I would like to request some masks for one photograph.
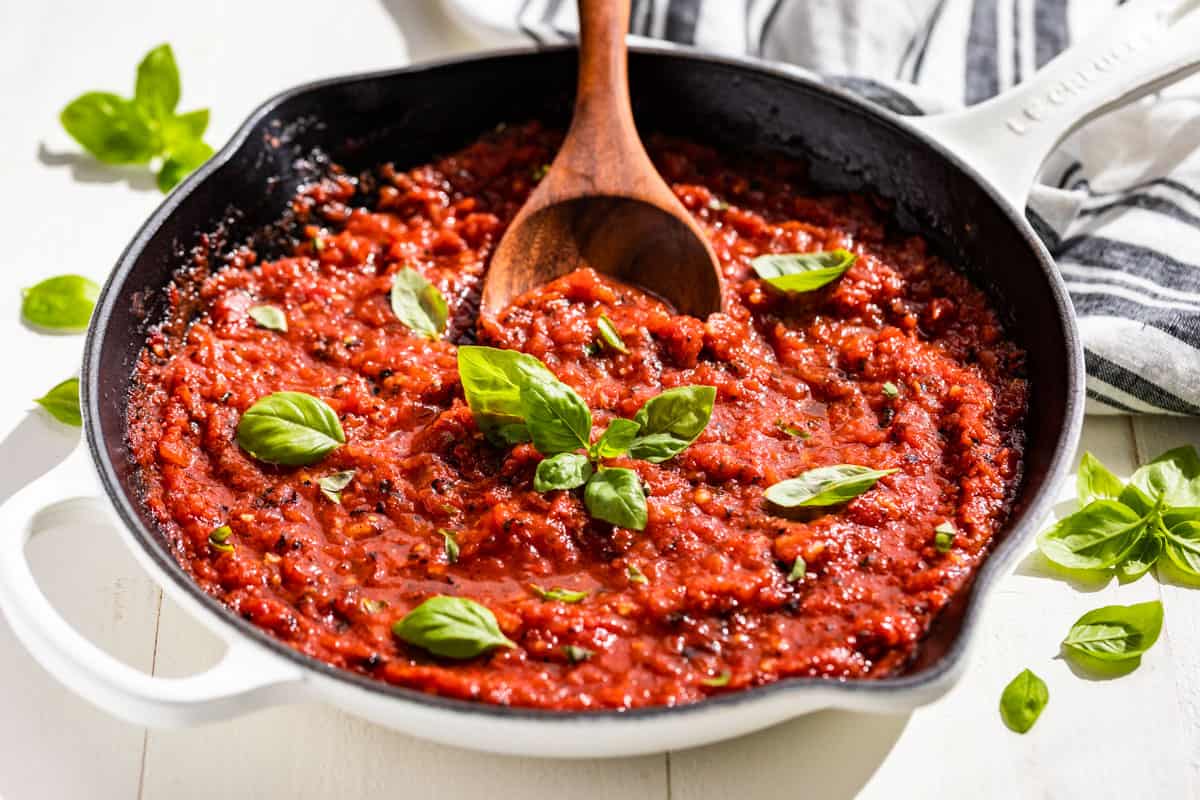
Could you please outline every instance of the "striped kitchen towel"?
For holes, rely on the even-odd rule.
[[[1085,345],[1089,413],[1200,414],[1200,80],[1182,83],[1160,96],[1097,119],[1075,134],[1049,159],[1030,198],[1027,215],[1055,257],[1072,296]],[[934,113],[982,101],[1031,75],[1111,10],[1115,0],[633,0],[631,33],[709,49],[789,62],[824,76],[827,80],[901,114]],[[578,25],[573,0],[443,0],[457,16],[479,30],[551,43],[572,38]]]

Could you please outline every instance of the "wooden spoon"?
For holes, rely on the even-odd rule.
[[[673,305],[676,311],[703,318],[721,308],[720,266],[703,233],[655,169],[640,140],[633,119],[628,86],[626,37],[631,0],[579,0],[580,46],[577,93],[572,124],[551,167],[511,223],[492,258],[482,293],[482,312],[494,316],[518,296],[557,277],[585,266],[648,290]]]

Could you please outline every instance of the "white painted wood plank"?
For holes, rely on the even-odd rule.
[[[145,735],[142,728],[116,720],[69,692],[32,660],[0,616],[0,795],[8,800],[39,800],[43,798],[135,798]],[[159,590],[142,572],[111,531],[90,527],[65,527],[36,538],[28,548],[33,569],[43,590],[69,621],[99,646],[132,666],[148,671],[151,667]]]
[[[610,800],[662,800],[668,796],[665,758],[659,755],[640,758],[567,762],[485,755],[419,741],[321,706],[299,706],[267,710],[246,718],[189,730],[151,731],[148,738],[143,793],[144,800],[197,800],[282,797],[291,800],[399,796],[427,798],[494,797],[552,798],[583,797]],[[215,662],[221,651],[221,643],[167,600],[163,607],[157,662],[159,674],[185,675]]]
[[[1169,709],[1176,690],[1175,673],[1165,651],[1154,651],[1135,673],[1110,682],[1086,680],[1076,676],[1058,655],[1060,641],[1077,616],[1101,604],[1135,602],[1157,596],[1158,586],[1151,578],[1130,586],[1073,586],[1050,573],[1032,553],[999,588],[985,613],[981,637],[964,680],[942,700],[911,715],[889,716],[828,712],[805,718],[726,744],[671,755],[672,789],[677,798],[794,798],[800,795],[825,798],[966,797],[996,798],[1041,797],[1195,796],[1192,784],[1180,768],[1180,749],[1170,742],[1151,746],[1165,735],[1180,738],[1178,720]],[[1033,731],[1023,737],[1010,732],[1001,723],[996,706],[1006,682],[1027,666],[1049,683],[1051,702]],[[1134,466],[1133,440],[1127,418],[1095,419],[1087,421],[1083,444],[1118,472],[1128,473]]]
[[[1174,685],[1163,687],[1159,702],[1168,707],[1178,716],[1174,730],[1178,742],[1176,748],[1180,755],[1177,767],[1191,776],[1192,797],[1200,796],[1200,588],[1174,583],[1168,578],[1160,582],[1164,613],[1164,631],[1158,647],[1163,649],[1162,657],[1174,665]],[[1200,420],[1171,418],[1139,418],[1133,422],[1139,461],[1145,462],[1167,450],[1186,445],[1200,446]]]

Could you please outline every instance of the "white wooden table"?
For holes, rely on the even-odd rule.
[[[692,751],[612,761],[558,762],[481,755],[416,741],[321,707],[278,708],[236,721],[183,731],[150,731],[113,720],[61,688],[26,655],[0,619],[0,797],[10,800],[53,798],[323,798],[369,796],[445,797],[746,798],[844,797],[1051,798],[1200,797],[1200,592],[1145,578],[1132,586],[1076,587],[1045,574],[1031,556],[1005,581],[991,603],[968,675],[946,698],[911,715],[884,716],[824,711],[736,741]],[[49,421],[28,402],[77,368],[81,338],[37,336],[18,324],[19,287],[67,270],[101,280],[135,227],[161,198],[136,171],[113,173],[78,159],[56,123],[57,110],[77,93],[94,87],[128,92],[140,54],[163,40],[173,43],[183,71],[185,106],[213,108],[212,142],[220,143],[255,104],[279,88],[322,75],[397,65],[406,57],[427,58],[478,46],[444,19],[433,3],[390,0],[340,3],[212,0],[199,6],[164,0],[119,0],[109,3],[0,0],[0,95],[6,100],[0,132],[0,219],[6,221],[0,282],[0,331],[6,390],[0,394],[0,499],[44,472],[74,445],[79,435]],[[83,528],[57,531],[33,543],[32,558],[40,581],[68,618],[109,651],[143,670],[174,676],[205,668],[220,654],[217,641],[163,598],[109,531]],[[1165,635],[1136,672],[1111,682],[1076,678],[1057,655],[1057,644],[1074,618],[1093,606],[1161,597],[1166,607]],[[1085,428],[1084,445],[1121,474],[1169,446],[1200,442],[1200,422],[1093,418]],[[1001,687],[1025,666],[1048,681],[1052,701],[1035,729],[1023,738],[1002,727],[996,709]],[[290,42],[285,52],[272,51],[266,40]],[[347,43],[345,49],[319,48],[323,42]]]

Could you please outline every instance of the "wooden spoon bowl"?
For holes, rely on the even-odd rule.
[[[546,174],[511,223],[492,258],[482,292],[482,313],[494,316],[518,296],[568,272],[587,267],[645,289],[671,304],[676,311],[703,318],[721,308],[720,266],[704,234],[655,169],[638,136],[629,99],[625,34],[628,28],[630,0],[579,0],[580,48],[578,87],[572,123],[562,146]]]

